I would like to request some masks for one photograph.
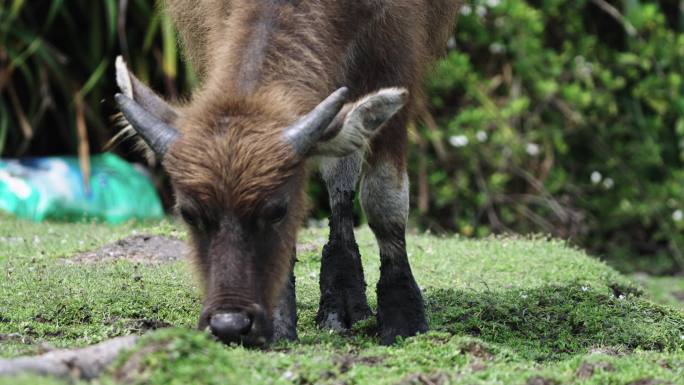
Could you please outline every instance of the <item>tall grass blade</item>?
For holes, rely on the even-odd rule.
[[[177,76],[177,68],[178,56],[175,31],[170,18],[164,14],[161,17],[161,21],[163,45],[163,73],[170,79],[175,80]]]
[[[84,97],[90,93],[98,84],[103,78],[109,65],[108,58],[102,60],[81,89],[80,93]]]
[[[78,91],[74,96],[76,119],[76,123],[78,143],[78,151],[79,165],[82,173],[83,183],[85,191],[89,192],[90,184],[90,152],[87,128],[83,101],[83,97]]]

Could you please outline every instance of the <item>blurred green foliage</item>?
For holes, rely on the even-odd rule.
[[[542,232],[565,238],[612,262],[621,269],[665,273],[684,272],[684,83],[684,14],[680,0],[466,0],[450,50],[427,81],[430,101],[414,131],[410,167],[415,225],[435,231],[454,231],[469,237],[504,232]],[[137,75],[169,98],[188,92],[194,81],[191,70],[181,62],[169,20],[155,12],[150,0],[35,0],[1,0],[0,19],[0,153],[17,156],[55,145],[55,134],[62,151],[75,152],[78,144],[76,130],[79,112],[87,122],[91,145],[98,151],[112,133],[113,58],[122,51]],[[315,216],[324,216],[326,197],[320,183],[311,186],[316,205]],[[75,96],[82,96],[84,108],[78,110]]]
[[[114,113],[112,98],[115,91],[113,80],[114,57],[123,53],[140,78],[154,84],[166,94],[175,97],[180,59],[175,44],[175,35],[168,19],[158,14],[153,1],[145,0],[0,0],[0,125],[0,153],[6,156],[20,156],[28,154],[62,152],[74,153],[85,139],[98,151],[112,134],[112,126],[109,116]],[[78,120],[85,122],[88,135],[77,136]],[[186,88],[194,79],[182,73],[180,85]],[[79,109],[79,100],[84,101]]]
[[[567,238],[625,270],[637,269],[661,273],[684,270],[684,84],[684,11],[679,1],[527,0],[471,0],[463,7],[451,51],[428,80],[431,110],[437,124],[420,125],[416,139],[419,145],[412,158],[415,202],[424,202],[418,221],[424,226],[457,231],[468,236],[482,236],[494,232],[544,232]]]

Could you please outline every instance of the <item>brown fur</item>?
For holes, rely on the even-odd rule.
[[[303,185],[306,172],[288,144],[281,140],[281,129],[295,118],[291,113],[270,102],[275,96],[271,94],[266,95],[258,94],[242,99],[236,99],[219,106],[202,104],[202,114],[194,115],[190,105],[177,125],[184,128],[183,135],[172,148],[164,164],[173,180],[179,206],[195,212],[196,216],[210,222],[219,222],[222,214],[229,213],[247,222],[253,217],[259,217],[261,207],[280,195],[290,195],[288,211],[292,213],[286,222],[280,225],[278,237],[265,240],[259,237],[258,242],[268,241],[273,243],[273,252],[261,259],[262,274],[255,278],[265,284],[263,298],[252,298],[251,301],[264,301],[269,308],[275,305],[277,294],[285,281],[290,262],[290,250],[296,239],[296,232],[306,213],[304,190],[293,188],[293,185]],[[211,263],[200,256],[207,253],[197,252],[195,260],[199,265],[205,282],[209,282]],[[224,292],[231,291],[239,295],[240,291],[233,288],[225,288]],[[195,241],[207,234],[195,234]],[[246,274],[243,267],[237,274]],[[212,288],[206,288],[211,298]]]
[[[455,0],[165,0],[165,7],[177,25],[189,60],[201,75],[201,85],[187,104],[180,107],[178,120],[172,123],[181,131],[181,137],[167,153],[163,164],[172,178],[180,208],[202,222],[191,224],[197,262],[207,287],[206,313],[225,305],[263,303],[270,314],[287,276],[297,228],[305,216],[305,164],[282,139],[283,130],[340,86],[350,87],[352,101],[383,87],[405,87],[413,97],[406,108],[372,143],[373,159],[391,159],[401,171],[405,167],[406,121],[413,118],[413,108],[421,94],[421,81],[429,62],[444,50],[458,4]],[[261,219],[263,207],[288,196],[288,216],[280,225],[248,233],[251,223]],[[254,263],[238,262],[220,255],[252,253]],[[243,239],[236,238],[236,229],[247,232]]]

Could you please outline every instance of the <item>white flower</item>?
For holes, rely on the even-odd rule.
[[[524,294],[523,295],[522,293],[521,298],[526,299],[528,298],[528,295]]]
[[[487,132],[483,131],[479,131],[476,133],[476,137],[479,142],[484,142],[488,140],[488,136]]]
[[[594,184],[599,184],[603,179],[603,177],[601,173],[597,171],[593,171],[591,175],[591,182]]]
[[[577,56],[575,59],[576,72],[578,76],[587,79],[591,78],[594,69],[594,65],[586,60],[583,56]]]
[[[672,217],[675,222],[679,222],[683,220],[681,219],[684,219],[684,213],[681,211],[683,210],[677,210],[673,212]]]
[[[526,152],[531,156],[535,156],[539,155],[540,151],[540,146],[534,143],[528,143],[526,147]]]
[[[487,8],[483,6],[480,5],[476,7],[476,14],[480,17],[485,17],[487,14]]]
[[[491,8],[498,7],[496,6],[500,5],[500,0],[486,0],[486,5]]]
[[[472,9],[471,6],[466,4],[467,5],[463,5],[460,10],[461,15],[466,16],[470,15],[472,13]]]
[[[610,190],[611,189],[614,187],[614,180],[611,178],[607,178],[603,181],[603,185],[605,188]]]
[[[459,135],[455,136],[451,136],[449,140],[449,143],[454,147],[458,148],[467,146],[469,143],[467,136],[463,135]]]
[[[294,374],[293,372],[288,370],[289,371],[284,372],[282,376],[285,380],[289,380],[293,379],[295,375]]]
[[[452,50],[457,48],[457,45],[456,38],[453,36],[448,39],[447,46],[448,49]]]
[[[590,288],[586,286],[582,286],[581,289],[583,292],[587,292],[589,289]]]
[[[502,43],[494,42],[496,43],[492,43],[489,47],[490,52],[494,54],[500,54],[505,52],[506,51],[506,47]]]

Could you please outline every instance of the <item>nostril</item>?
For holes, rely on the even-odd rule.
[[[210,323],[210,327],[213,334],[223,340],[228,339],[235,339],[247,334],[251,330],[252,321],[249,316],[243,313],[219,313],[211,317]]]

